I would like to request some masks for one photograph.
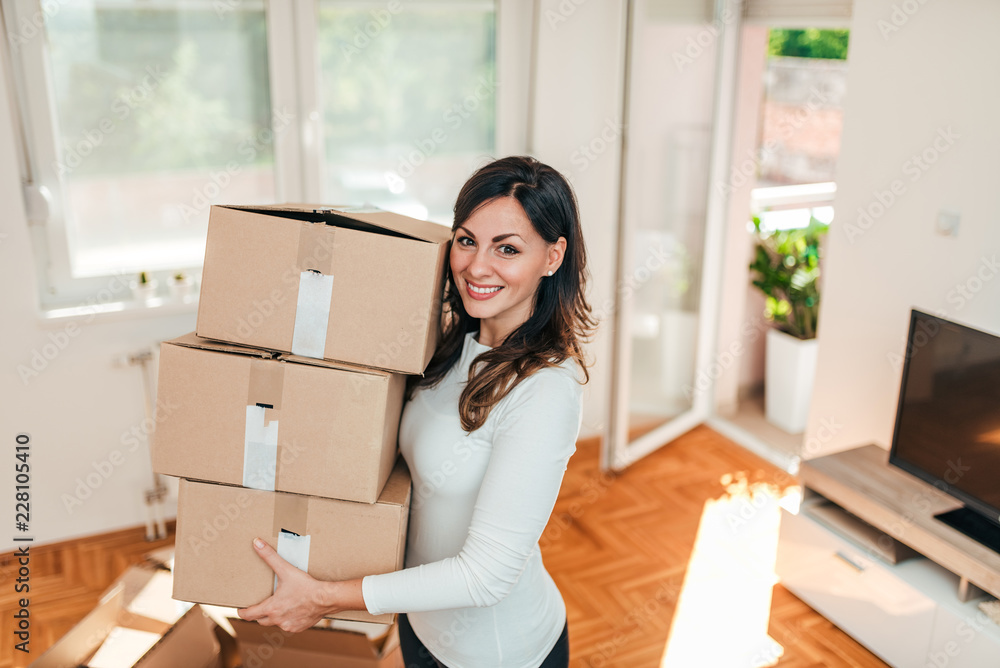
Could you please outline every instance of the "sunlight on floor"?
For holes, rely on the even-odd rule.
[[[687,668],[691,666],[725,666],[729,668],[761,668],[775,665],[784,652],[784,648],[767,635],[772,588],[776,581],[774,570],[781,507],[796,509],[801,497],[801,488],[793,486],[781,490],[767,483],[749,483],[743,473],[721,479],[727,490],[721,498],[706,502],[660,668]]]

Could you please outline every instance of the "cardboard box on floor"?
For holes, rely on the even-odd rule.
[[[158,380],[158,422],[151,449],[153,469],[158,473],[193,479],[370,503],[376,502],[396,460],[398,428],[406,376],[390,372],[209,341],[192,333],[161,344]]]
[[[410,475],[400,457],[375,505],[281,492],[272,492],[182,479],[179,485],[173,597],[180,600],[239,608],[251,606],[272,595],[274,574],[252,547],[252,540],[259,536],[298,567],[320,580],[342,580],[395,571],[403,568],[410,497]],[[375,616],[353,610],[333,617],[353,620],[392,623],[394,614]]]
[[[415,374],[423,373],[435,348],[450,231],[447,227],[383,211],[312,205],[288,204],[273,206],[215,206],[211,208],[196,330],[199,336],[252,346]]]
[[[315,627],[296,634],[286,633],[273,626],[267,627],[240,619],[231,619],[243,664],[247,668],[283,668],[291,666],[298,668],[326,668],[331,665],[340,668],[403,668],[403,664],[396,626],[386,627],[370,623],[363,626],[378,627],[378,631],[366,633],[359,629],[337,628],[338,621],[327,628]]]
[[[214,631],[216,625],[198,605],[193,606],[172,623],[131,613],[123,606],[127,588],[122,582],[105,594],[94,609],[32,664],[32,668],[75,668],[79,666],[106,668],[137,666],[144,668],[173,668],[177,666],[190,666],[194,668],[215,668],[219,666],[220,646]]]

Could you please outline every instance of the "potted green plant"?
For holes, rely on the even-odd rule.
[[[157,280],[151,277],[148,272],[143,271],[138,274],[137,279],[131,282],[130,286],[134,299],[141,301],[145,301],[156,296],[156,293],[158,284]]]
[[[818,348],[816,337],[820,296],[818,280],[820,275],[820,241],[829,229],[827,224],[812,217],[807,227],[787,230],[770,230],[762,228],[760,218],[754,216],[753,223],[756,242],[753,260],[750,264],[752,282],[765,296],[765,315],[774,325],[768,333],[766,343],[765,388],[765,410],[768,421],[790,433],[800,433],[805,429],[812,392]]]
[[[194,289],[194,278],[190,275],[182,271],[178,271],[171,275],[168,281],[168,289],[172,298],[179,299],[184,299],[193,293]]]

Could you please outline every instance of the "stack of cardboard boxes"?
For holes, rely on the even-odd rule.
[[[252,549],[253,537],[262,537],[290,562],[321,580],[347,579],[402,569],[410,494],[409,474],[396,449],[406,375],[423,373],[434,350],[450,230],[441,226],[382,211],[300,205],[266,207],[212,207],[196,332],[162,344],[157,401],[162,408],[152,451],[155,472],[180,477],[173,596],[179,600],[241,608],[257,604],[273,592],[274,574]],[[376,617],[356,611],[339,617],[361,621],[392,621],[392,615]]]

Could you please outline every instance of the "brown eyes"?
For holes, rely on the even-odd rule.
[[[511,245],[507,244],[503,244],[497,248],[498,252],[505,257],[512,257],[520,253],[518,249]],[[456,238],[456,244],[462,247],[470,248],[475,246],[475,241],[470,237],[464,236]]]

